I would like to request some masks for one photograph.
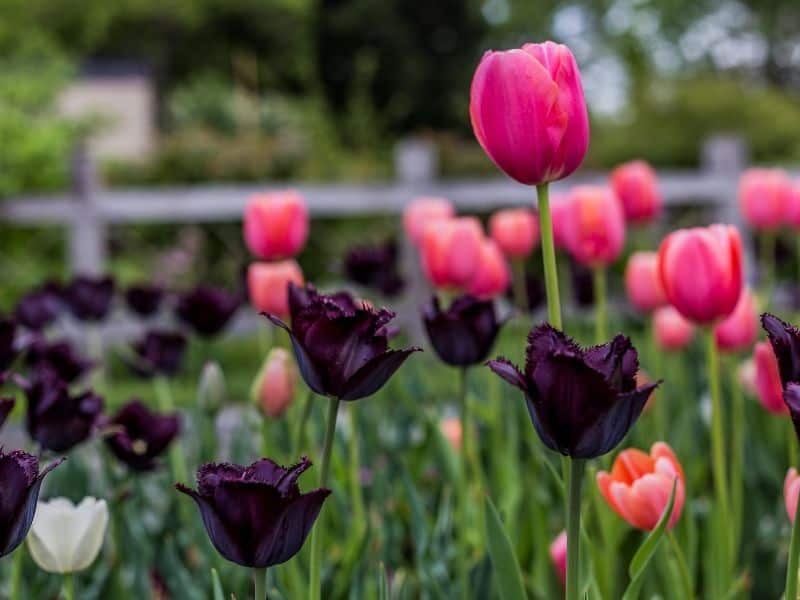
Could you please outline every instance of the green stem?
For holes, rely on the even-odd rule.
[[[74,573],[66,573],[63,578],[63,595],[65,600],[74,600],[75,596]]]
[[[10,586],[10,600],[20,600],[21,596],[21,589],[22,571],[24,555],[24,546],[22,545],[18,547],[13,556]]]
[[[349,453],[350,468],[351,498],[353,509],[354,521],[359,529],[365,522],[365,508],[360,479],[360,458],[359,439],[358,420],[355,405],[350,405],[348,412],[350,420],[350,434],[348,447]]]
[[[569,458],[567,463],[568,485],[567,514],[567,557],[566,590],[566,600],[580,600],[580,534],[581,496],[586,460]]]
[[[323,451],[320,467],[319,486],[326,487],[329,477],[331,452],[334,438],[340,400],[332,397],[329,405]],[[321,596],[321,544],[320,517],[311,532],[311,559],[309,581],[309,600],[319,600]]]
[[[529,307],[529,302],[527,293],[525,267],[525,263],[524,259],[519,258],[511,261],[512,269],[512,280],[514,300],[515,304],[522,314],[527,314]]]
[[[170,445],[169,457],[172,470],[172,475],[176,482],[183,483],[187,483],[188,475],[185,456],[179,439],[177,439]],[[158,401],[159,409],[165,413],[175,413],[175,407],[169,382],[165,377],[158,376],[153,379],[154,390]]]
[[[604,267],[598,266],[593,269],[593,285],[595,305],[595,343],[600,344],[607,340],[607,326],[608,314],[607,307],[606,272]]]
[[[560,305],[557,268],[550,208],[548,183],[537,185],[538,204],[541,235],[541,239],[548,312],[548,319],[551,325],[558,329],[562,329],[561,310]]]
[[[684,593],[683,597],[687,600],[693,600],[694,596],[692,581],[685,556],[681,548],[673,531],[668,531],[667,535],[675,558],[678,565],[678,568],[684,588]]]
[[[460,478],[460,485],[461,489],[459,506],[461,539],[457,553],[458,557],[458,573],[461,598],[468,598],[469,590],[468,548],[465,533],[467,528],[469,501],[468,471],[470,444],[470,418],[467,395],[467,375],[468,371],[466,367],[459,369],[459,379],[458,398],[460,410],[462,439],[459,465],[461,469]]]
[[[266,600],[267,598],[266,580],[267,568],[252,568],[254,583],[254,596],[255,600]]]
[[[788,451],[788,466],[795,466],[795,461],[798,451],[798,443],[796,435],[794,428],[786,428],[788,433],[787,447]]]
[[[798,570],[798,556],[800,553],[800,502],[798,502],[795,512],[795,517],[793,525],[787,566],[786,582],[784,600],[797,600]]]
[[[304,437],[305,428],[312,411],[314,394],[309,388],[303,404],[301,417],[297,425],[292,442],[293,456],[294,457],[299,454]]]
[[[731,505],[733,521],[733,551],[737,555],[741,539],[743,491],[743,479],[742,475],[744,446],[744,429],[745,423],[743,391],[739,382],[735,361],[731,361],[730,367],[732,396],[732,426],[731,437],[732,441],[731,456],[731,480],[732,484],[731,499]]]
[[[762,261],[762,267],[764,271],[764,289],[766,293],[765,304],[765,309],[770,308],[775,282],[775,259],[776,233],[773,231],[765,231],[762,235],[761,239]]]

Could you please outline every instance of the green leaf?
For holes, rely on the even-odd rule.
[[[497,588],[503,600],[526,600],[526,595],[520,569],[509,538],[505,530],[499,515],[490,498],[486,495],[485,502],[485,515],[487,540]]]
[[[211,570],[212,581],[213,595],[213,600],[224,600],[224,594],[217,570],[213,567]]]
[[[382,561],[379,566],[378,583],[378,600],[390,600],[390,590],[385,565]]]

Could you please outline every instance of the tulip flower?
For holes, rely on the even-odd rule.
[[[133,470],[142,472],[154,469],[158,464],[157,460],[179,433],[180,422],[177,414],[161,415],[153,412],[138,399],[133,399],[121,407],[109,422],[112,433],[105,438],[106,444],[114,456]]]
[[[625,449],[615,459],[610,473],[602,471],[597,474],[597,483],[601,493],[611,508],[632,526],[647,531],[653,530],[667,507],[673,486],[677,478],[673,510],[668,525],[669,530],[675,526],[680,517],[685,499],[685,479],[682,467],[669,446],[663,442],[656,442],[652,446],[649,454],[637,449]]]
[[[14,313],[17,322],[27,328],[36,331],[40,331],[49,325],[57,318],[61,308],[61,299],[50,289],[43,287],[24,295],[17,304]]]
[[[476,138],[491,160],[508,175],[523,184],[539,185],[567,177],[580,166],[588,148],[589,132],[588,116],[578,66],[567,46],[546,42],[542,44],[525,44],[522,48],[499,52],[489,51],[484,54],[473,77],[470,93],[470,118]]]
[[[491,216],[489,223],[489,229],[491,237],[499,247],[505,256],[511,259],[523,259],[529,256],[539,241],[539,228],[538,219],[535,213],[528,209],[506,209],[498,211]]]
[[[762,317],[762,326],[767,333],[777,362],[780,380],[783,390],[783,399],[792,419],[796,433],[800,439],[800,329],[784,322],[775,316],[766,312]]]
[[[61,463],[63,459],[56,461],[43,470],[39,471],[39,463],[36,457],[19,450],[6,453],[0,447],[0,490],[2,490],[2,502],[0,502],[0,557],[8,555],[19,546],[28,534],[36,509],[40,487],[45,476]]]
[[[405,208],[403,214],[403,224],[407,236],[414,246],[421,247],[424,231],[427,226],[435,221],[449,219],[455,216],[455,210],[452,204],[444,198],[420,197],[409,203]]]
[[[97,277],[79,276],[74,278],[64,290],[64,298],[73,315],[81,321],[92,322],[102,321],[110,313],[115,287],[114,280],[110,277]]]
[[[661,349],[669,351],[677,351],[682,350],[687,347],[692,340],[695,328],[691,322],[686,319],[672,306],[665,306],[655,310],[652,317],[653,321],[653,330],[656,342]]]
[[[376,290],[386,297],[392,297],[401,292],[404,286],[404,282],[398,271],[398,251],[396,241],[390,240],[380,245],[361,245],[350,248],[344,260],[344,271],[347,279],[359,285]]]
[[[179,296],[175,311],[178,318],[184,323],[190,326],[196,334],[206,338],[216,336],[223,330],[240,306],[241,302],[240,297],[221,288],[217,288],[206,285],[200,285],[192,290]]]
[[[504,357],[489,361],[488,365],[497,375],[524,392],[526,402],[533,425],[543,442],[548,448],[574,458],[593,458],[607,453],[619,443],[639,416],[646,401],[658,384],[650,384],[637,389],[635,380],[638,367],[637,352],[629,338],[620,334],[604,345],[583,349],[563,333],[546,324],[533,328],[529,335],[524,373]]]
[[[635,251],[629,258],[625,270],[625,285],[628,298],[631,304],[640,312],[649,313],[665,304],[666,298],[661,283],[658,266],[658,255],[654,252]]]
[[[440,420],[439,427],[442,435],[456,452],[460,450],[462,445],[463,431],[461,421],[459,418],[453,417],[448,417]]]
[[[795,467],[791,467],[787,471],[784,482],[784,497],[787,514],[791,523],[794,525],[797,511],[798,496],[800,493],[800,475]]]
[[[549,553],[554,569],[559,580],[563,585],[566,581],[567,559],[567,532],[562,530],[551,543],[549,547]]]
[[[569,195],[553,194],[550,204],[554,244],[556,248],[562,249],[566,249],[568,244],[567,240],[572,214],[571,204]]]
[[[161,286],[144,283],[129,287],[125,290],[125,300],[128,307],[132,312],[139,316],[144,318],[152,316],[158,312],[165,292]]]
[[[800,228],[800,182],[794,181],[792,184],[792,193],[789,200],[789,205],[786,211],[785,218],[786,224],[790,226],[794,229]]]
[[[783,169],[767,169],[753,168],[743,172],[739,182],[739,203],[742,214],[746,222],[756,230],[774,231],[783,225],[792,204],[793,186],[788,174]]]
[[[436,221],[425,227],[421,250],[423,270],[431,283],[438,288],[456,288],[463,289],[470,284],[476,272],[483,250],[484,234],[480,223],[475,217],[461,217],[452,219]]]
[[[254,195],[247,204],[244,216],[244,235],[245,241],[252,254],[263,260],[270,260],[292,258],[300,252],[305,244],[308,235],[309,221],[308,211],[304,200],[300,194],[292,190]]]
[[[468,293],[479,298],[493,298],[504,293],[509,288],[510,276],[508,266],[502,253],[494,240],[486,239],[481,243],[481,250],[473,277],[467,286]]]
[[[650,222],[657,218],[661,212],[662,200],[655,171],[649,164],[641,160],[636,160],[618,166],[611,172],[610,179],[611,188],[621,203],[626,221],[635,224],[641,224]]]
[[[205,464],[197,472],[198,490],[193,490],[181,484],[175,484],[178,490],[194,499],[199,509],[207,532],[215,548],[225,559],[240,565],[253,568],[265,568],[286,562],[299,551],[331,490],[321,488],[301,495],[297,482],[300,475],[312,465],[306,457],[293,467],[283,468],[269,459],[264,458],[246,467],[230,464]]]
[[[296,369],[290,353],[284,348],[276,347],[269,352],[263,366],[255,379],[252,391],[253,400],[259,404],[266,415],[272,418],[280,417],[288,408],[292,402],[297,381]]]
[[[733,312],[741,294],[743,284],[741,239],[735,227],[723,225],[676,230],[666,237],[659,247],[659,268],[663,287],[668,300],[684,317],[698,324],[710,324],[726,317]]]
[[[423,310],[423,320],[428,337],[438,357],[449,365],[463,367],[479,364],[486,360],[502,325],[496,315],[494,303],[490,300],[481,300],[468,295],[462,295],[455,299],[447,310],[442,310],[439,299],[435,295]]]
[[[717,347],[721,350],[729,352],[735,352],[745,350],[752,346],[756,342],[758,331],[758,318],[755,295],[748,289],[744,289],[734,311],[724,320],[715,326],[714,332]]]
[[[60,379],[68,383],[73,383],[90,370],[94,363],[78,354],[70,343],[66,341],[57,341],[49,342],[43,338],[37,338],[28,346],[24,361],[35,371],[43,369],[48,369],[54,371]]]
[[[260,262],[251,264],[248,268],[247,275],[248,290],[251,303],[254,309],[258,311],[273,314],[285,320],[289,315],[288,291],[290,284],[302,286],[304,282],[303,274],[298,264],[293,260],[286,260],[277,262]]]
[[[46,502],[39,502],[27,540],[32,558],[41,569],[51,573],[68,574],[87,569],[96,559],[102,546],[109,518],[108,508],[105,500],[99,500],[93,497],[84,497],[77,506],[66,498],[55,498]]]
[[[625,223],[623,211],[619,201],[609,189],[595,186],[579,186],[570,191],[570,220],[566,230],[567,246],[573,257],[581,263],[591,267],[606,266],[616,260],[622,250],[625,238]]]
[[[9,415],[13,409],[15,404],[15,398],[0,398],[0,427],[1,429]]]
[[[180,369],[184,355],[186,344],[186,339],[184,335],[178,332],[155,329],[147,332],[144,337],[133,345],[133,349],[137,356],[137,362],[131,365],[136,373],[143,377],[152,377],[157,375],[170,376],[175,375]]]
[[[19,349],[16,338],[17,330],[17,325],[15,320],[7,318],[0,318],[0,375],[6,371],[13,363],[19,353]]]
[[[755,382],[758,400],[768,411],[777,414],[785,414],[789,411],[784,401],[784,396],[777,359],[771,345],[767,342],[758,342],[754,348]]]

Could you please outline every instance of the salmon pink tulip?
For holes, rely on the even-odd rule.
[[[254,397],[266,415],[273,418],[279,417],[288,409],[293,399],[298,378],[297,371],[292,356],[289,351],[283,348],[277,347],[270,351],[259,374],[255,380],[252,392]]]
[[[480,257],[474,275],[467,288],[468,293],[479,298],[492,298],[502,294],[506,291],[509,285],[510,277],[508,266],[499,246],[492,240],[486,239],[482,244]]]
[[[658,185],[656,173],[649,164],[641,160],[636,160],[619,166],[612,171],[610,178],[610,184],[612,189],[621,202],[626,220],[631,223],[640,224],[651,222],[660,215],[662,204],[662,200]]]
[[[437,221],[426,226],[421,250],[423,269],[430,282],[435,286],[441,288],[466,288],[474,277],[483,253],[484,234],[480,223],[475,217],[461,217],[452,219]]]
[[[764,169],[754,168],[744,172],[739,181],[739,203],[742,214],[746,222],[755,229],[760,230],[774,231],[783,225],[792,206],[794,190],[791,181],[787,173],[781,169]]]
[[[742,293],[734,311],[724,320],[717,325],[714,331],[717,346],[721,351],[734,352],[748,349],[756,342],[758,331],[758,315],[755,296],[749,289],[745,289]]]
[[[694,333],[694,326],[687,320],[672,306],[664,306],[656,310],[653,314],[653,332],[658,346],[664,350],[675,351],[684,349],[692,340]]]
[[[609,189],[597,186],[579,186],[570,191],[570,219],[566,229],[567,247],[575,259],[581,263],[591,267],[606,266],[614,261],[622,250],[625,237],[625,224],[623,211],[619,201]]]
[[[629,301],[638,310],[644,313],[650,312],[666,303],[666,298],[661,283],[658,270],[658,255],[654,252],[639,251],[632,254],[628,260],[625,272],[625,285]]]
[[[784,497],[787,514],[791,523],[794,523],[796,515],[798,499],[798,494],[800,494],[800,473],[792,466],[787,472],[784,482]]]
[[[462,428],[460,419],[456,417],[446,417],[441,420],[439,425],[441,434],[448,442],[455,451],[459,451],[462,443]]]
[[[538,219],[535,213],[527,209],[506,209],[495,212],[490,219],[489,226],[490,235],[500,248],[504,255],[512,259],[523,259],[529,256],[534,248],[538,244],[540,235]]]
[[[561,531],[557,537],[552,542],[549,547],[549,553],[557,576],[562,585],[566,582],[567,558],[567,535],[566,531]]]
[[[289,259],[284,261],[274,262],[258,262],[250,265],[247,274],[247,281],[250,300],[254,308],[258,311],[276,315],[281,318],[287,318],[289,313],[288,298],[288,288],[291,283],[300,286],[304,284],[303,274],[299,266],[294,260]]]
[[[775,414],[789,414],[789,409],[785,403],[778,362],[774,351],[769,342],[759,342],[754,347],[755,380],[757,396],[764,408]]]
[[[403,224],[407,236],[415,246],[419,247],[422,243],[425,227],[429,224],[438,220],[451,218],[455,216],[455,210],[451,202],[447,199],[434,197],[420,197],[410,202],[405,208],[403,214]]]
[[[273,260],[294,257],[304,247],[308,234],[309,222],[308,211],[303,197],[294,190],[281,191],[254,195],[247,204],[244,216],[244,235],[245,241],[252,254],[263,260]]]

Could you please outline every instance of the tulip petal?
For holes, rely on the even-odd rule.
[[[248,467],[243,474],[244,478],[263,483],[267,483],[277,488],[282,495],[297,495],[299,492],[297,486],[297,480],[312,464],[308,457],[303,457],[300,462],[290,467],[286,468],[280,465],[268,458],[263,458],[257,461]]]
[[[636,385],[635,375],[638,370],[638,355],[629,338],[619,333],[612,341],[605,344],[592,347],[586,350],[585,355],[586,363],[603,375],[611,387],[622,392],[627,392],[635,389]]]
[[[408,349],[398,350],[390,350],[375,357],[361,367],[344,385],[344,391],[340,398],[342,400],[351,401],[370,396],[380,389],[411,354],[422,349],[413,347]]]
[[[772,346],[778,362],[782,383],[785,385],[792,381],[800,381],[800,329],[789,324],[769,313],[764,313],[761,317],[762,326],[767,333],[770,342]]]
[[[528,394],[528,386],[524,374],[520,371],[518,367],[509,360],[503,357],[496,358],[498,359],[488,361],[486,365],[496,374],[512,385],[518,388]]]

